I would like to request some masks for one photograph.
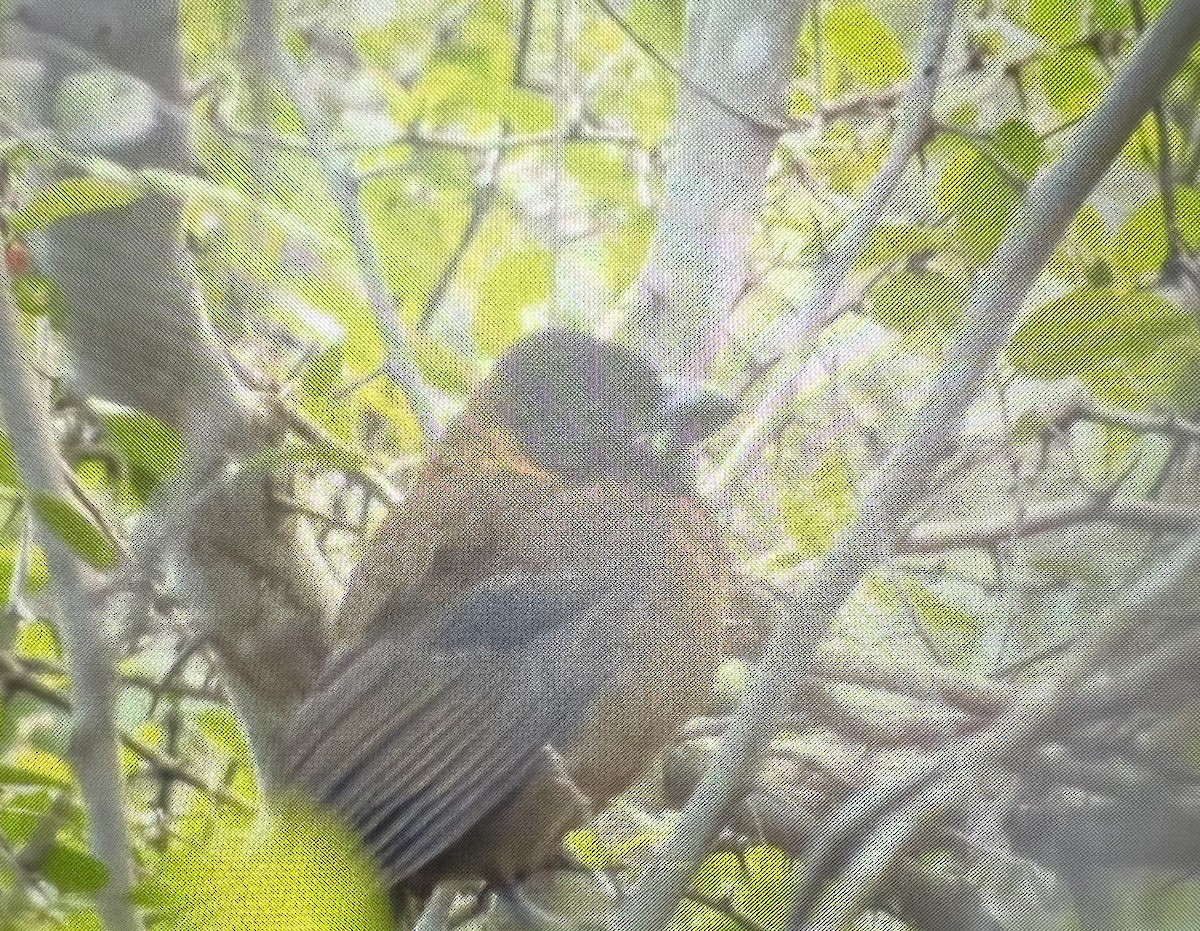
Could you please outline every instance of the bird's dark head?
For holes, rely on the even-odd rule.
[[[648,361],[629,349],[567,329],[545,329],[516,343],[499,361],[491,381],[498,418],[509,427],[538,465],[570,482],[585,484],[608,481],[647,485],[666,493],[681,493],[694,486],[693,463],[696,446],[714,432],[733,412],[731,403],[708,392],[691,396],[672,394]]]

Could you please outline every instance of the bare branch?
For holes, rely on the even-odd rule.
[[[938,464],[944,459],[985,374],[1004,343],[1024,297],[1068,225],[1167,83],[1171,80],[1200,37],[1200,0],[1176,0],[1139,42],[1130,61],[1075,136],[1062,158],[1036,179],[992,259],[981,272],[968,311],[945,362],[915,418],[909,435],[896,451],[851,527],[843,534],[798,600],[797,608],[771,640],[753,688],[743,702],[717,756],[671,837],[663,844],[639,886],[618,913],[613,926],[624,931],[645,931],[667,925],[689,876],[719,830],[742,775],[771,732],[780,701],[799,670],[806,670],[835,613],[870,568],[895,545],[907,511],[924,496]]]
[[[832,321],[845,307],[840,295],[914,156],[920,151],[931,128],[931,116],[957,0],[934,0],[930,7],[914,70],[915,74],[895,120],[896,135],[885,162],[845,226],[819,261],[813,292],[806,305],[788,312],[763,336],[762,374],[755,380],[770,387],[746,422],[749,426],[721,467],[723,475],[734,470],[748,451],[756,449],[755,434],[767,428],[779,410],[794,395],[793,377],[782,371],[785,354],[804,334],[813,333]]]
[[[436,393],[423,376],[417,364],[410,337],[400,320],[387,280],[385,271],[360,202],[361,194],[360,181],[336,149],[332,133],[317,97],[285,49],[277,44],[276,59],[293,99],[307,126],[310,153],[324,171],[331,195],[345,223],[361,267],[366,296],[374,312],[375,321],[387,347],[389,376],[403,391],[428,441],[437,440],[442,430],[437,418],[434,400]]]
[[[92,851],[108,870],[108,881],[100,896],[100,908],[109,931],[137,931],[142,924],[129,898],[133,880],[115,724],[114,651],[104,616],[97,611],[99,579],[78,560],[67,545],[31,510],[31,518],[51,570],[58,628],[63,638],[65,657],[79,709],[73,716],[70,752],[88,811]],[[4,391],[0,391],[0,407],[21,475],[28,492],[69,499],[72,491],[64,479],[55,446],[48,399],[36,389],[39,384],[20,341],[20,314],[14,302],[7,270],[0,267],[0,370],[5,373]]]
[[[665,196],[649,258],[634,289],[628,315],[621,326],[624,336],[653,351],[660,368],[688,391],[704,381],[716,353],[728,340],[729,312],[745,291],[749,276],[748,243],[761,207],[766,172],[780,136],[790,128],[783,119],[785,92],[794,70],[796,39],[806,3],[776,1],[730,5],[714,0],[696,0],[688,5],[687,30],[681,75],[703,75],[703,87],[685,80],[680,89],[671,150],[665,173]]]
[[[896,551],[908,554],[925,554],[972,547],[991,549],[1019,537],[1030,536],[1091,522],[1105,522],[1157,531],[1178,530],[1191,525],[1192,517],[1177,507],[1150,501],[1118,499],[1105,495],[1083,495],[1043,505],[1030,507],[1023,512],[973,520],[931,522],[920,525],[899,542]]]
[[[120,673],[118,677],[123,686],[137,689],[154,694],[164,693],[214,703],[220,703],[226,700],[222,692],[216,688],[193,684],[177,679],[169,682],[141,673]],[[68,678],[68,671],[60,664],[46,659],[24,656],[19,659],[20,665],[33,674]]]
[[[687,89],[698,95],[729,116],[748,126],[777,135],[788,130],[789,124],[784,121],[766,120],[733,102],[705,84],[697,75],[702,72],[688,73],[673,63],[641,35],[605,0],[593,0],[605,14],[626,36],[630,41],[658,66],[672,75]]]

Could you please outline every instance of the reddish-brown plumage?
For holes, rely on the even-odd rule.
[[[625,473],[584,483],[544,467],[497,412],[495,378],[483,385],[421,474],[403,504],[387,518],[353,575],[336,624],[341,641],[360,645],[335,661],[298,715],[293,740],[292,779],[338,811],[362,834],[394,883],[421,889],[445,877],[469,875],[504,884],[556,863],[564,831],[587,821],[579,792],[600,803],[626,788],[688,718],[703,711],[720,654],[735,581],[718,525],[692,492]],[[564,779],[544,743],[560,754],[570,779]]]

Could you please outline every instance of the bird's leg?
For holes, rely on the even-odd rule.
[[[552,775],[555,783],[565,788],[590,820],[596,816],[596,806],[594,800],[584,792],[571,774],[566,759],[550,744],[545,744],[543,750],[549,762]]]
[[[458,897],[458,890],[449,884],[441,884],[434,889],[432,893],[413,928],[413,931],[447,931],[456,925],[452,923],[452,912]]]
[[[504,903],[522,927],[535,931],[577,931],[574,923],[541,907],[529,898],[527,894],[516,884],[505,884],[494,888],[494,893],[496,900]]]
[[[589,821],[594,820],[598,812],[594,800],[583,791],[571,774],[566,760],[552,745],[546,744],[543,749],[549,761],[554,781],[568,791],[584,813]],[[574,862],[564,859],[563,865],[576,872],[587,872],[612,902],[619,902],[623,897],[623,893],[606,872],[579,862]]]
[[[624,864],[618,864],[607,869],[586,864],[572,858],[568,855],[564,857],[550,869],[560,869],[573,873],[586,873],[600,887],[607,898],[615,904],[624,900],[624,892],[611,875],[627,868]]]
[[[455,931],[478,918],[487,911],[496,897],[494,888],[489,885],[483,885],[471,899],[469,906],[451,916],[447,923],[448,931]]]

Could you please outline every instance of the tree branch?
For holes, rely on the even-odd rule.
[[[129,897],[133,879],[115,722],[114,652],[104,616],[94,608],[100,600],[98,580],[31,508],[30,516],[51,570],[58,628],[63,638],[65,658],[79,707],[72,717],[70,753],[89,815],[91,848],[108,872],[108,881],[99,896],[98,904],[109,931],[137,931],[142,925]],[[7,270],[0,266],[0,371],[6,372],[4,389],[0,394],[0,407],[17,464],[28,492],[68,500],[72,494],[60,471],[48,400],[41,392],[20,337],[21,317],[13,299]]]
[[[654,351],[662,371],[688,388],[704,379],[715,353],[727,340],[729,310],[744,292],[748,276],[748,242],[760,209],[767,168],[780,136],[790,128],[782,117],[785,88],[793,73],[798,29],[806,3],[778,1],[731,5],[714,0],[693,0],[688,4],[687,34],[680,76],[704,75],[703,88],[684,78],[680,91],[671,151],[666,167],[665,196],[648,261],[634,289],[633,306],[621,329],[630,340]]]
[[[268,782],[282,722],[326,649],[322,625],[334,599],[335,585],[296,519],[275,513],[270,504],[263,473],[244,466],[285,435],[280,421],[238,377],[197,298],[194,266],[180,245],[184,191],[196,190],[190,179],[177,173],[191,159],[180,72],[178,4],[168,0],[150,0],[133,4],[64,4],[57,0],[27,0],[22,23],[85,48],[100,34],[119,62],[157,92],[144,99],[148,116],[143,125],[126,125],[127,113],[97,97],[86,115],[97,131],[83,147],[61,122],[64,112],[49,105],[59,93],[72,93],[73,68],[93,72],[14,30],[16,46],[58,63],[45,68],[46,87],[18,95],[14,124],[49,127],[30,147],[54,161],[45,171],[38,164],[35,180],[53,183],[65,176],[100,174],[135,186],[146,194],[128,205],[62,217],[29,238],[39,268],[64,288],[70,306],[63,337],[72,358],[72,386],[78,391],[150,413],[176,428],[185,437],[186,464],[180,475],[161,490],[130,536],[130,555],[122,571],[153,576],[168,560],[189,604],[206,623],[202,633],[217,650],[226,692],[248,734],[260,776]],[[145,94],[141,86],[125,88],[131,94]],[[120,74],[103,76],[128,84]]]
[[[896,134],[885,162],[845,226],[819,260],[812,295],[804,306],[786,313],[760,341],[762,374],[754,380],[765,386],[765,392],[746,422],[748,426],[721,467],[721,474],[730,474],[757,445],[757,435],[770,427],[779,411],[791,402],[796,390],[795,375],[784,371],[784,356],[796,341],[830,323],[844,308],[840,299],[847,282],[914,156],[922,149],[932,124],[931,116],[957,0],[931,0],[912,80],[895,120]]]
[[[647,931],[667,925],[690,874],[720,829],[742,774],[770,734],[780,701],[797,672],[809,668],[814,648],[825,635],[836,612],[870,568],[895,545],[906,513],[925,494],[935,470],[947,453],[983,377],[1006,340],[1023,299],[1066,228],[1153,103],[1184,62],[1200,35],[1200,0],[1175,0],[1138,44],[1128,64],[1081,127],[1059,161],[1041,174],[1031,187],[1002,243],[981,273],[970,305],[946,360],[915,417],[908,436],[894,453],[874,490],[865,498],[858,518],[841,537],[798,600],[797,608],[770,642],[754,686],[742,704],[716,758],[689,803],[676,830],[662,846],[639,885],[616,915],[614,926],[622,931]]]
[[[399,318],[380,256],[374,244],[367,220],[360,203],[360,181],[337,152],[330,127],[322,111],[320,102],[282,45],[276,44],[276,60],[290,93],[307,127],[310,153],[324,171],[330,192],[346,226],[361,268],[366,295],[374,313],[375,321],[387,347],[387,371],[389,376],[404,393],[425,435],[427,442],[435,441],[441,433],[434,402],[436,392],[423,376],[417,364],[410,337]]]
[[[1157,531],[1181,529],[1191,525],[1192,517],[1179,507],[1150,501],[1115,499],[1107,495],[1083,495],[1029,508],[1025,512],[971,520],[930,522],[918,526],[898,543],[897,551],[906,554],[926,554],[973,547],[992,549],[1018,537],[1031,536],[1090,522],[1105,522]]]

